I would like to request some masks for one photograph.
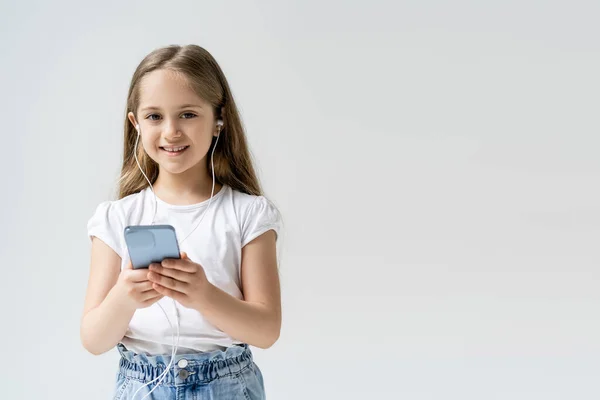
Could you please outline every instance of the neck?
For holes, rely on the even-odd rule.
[[[199,165],[179,174],[173,174],[163,169],[159,170],[159,174],[153,186],[154,192],[156,196],[168,203],[182,205],[199,203],[210,198],[212,190],[212,174],[208,174],[208,168],[202,163],[198,163]],[[215,180],[214,195],[218,192],[222,186]]]

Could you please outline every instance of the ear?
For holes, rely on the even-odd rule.
[[[223,123],[221,119],[218,119],[216,125],[216,130],[213,134],[214,137],[220,136],[219,135],[223,129]]]
[[[135,117],[135,116],[132,111],[128,112],[127,116],[129,120],[132,124],[134,129],[137,123]]]

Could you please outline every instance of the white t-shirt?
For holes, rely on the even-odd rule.
[[[184,240],[197,224],[210,200],[190,205],[170,205],[157,197],[155,224],[169,224],[174,227],[180,244],[180,251],[186,252],[190,259],[203,267],[210,282],[236,298],[243,299],[241,288],[241,250],[249,242],[271,229],[275,231],[279,240],[281,225],[281,216],[277,208],[266,197],[250,195],[233,189],[224,184],[220,190],[214,194],[209,209],[197,228]],[[101,202],[87,224],[89,238],[96,236],[113,249],[121,258],[121,270],[129,263],[129,255],[124,239],[124,228],[129,225],[150,225],[154,211],[154,195],[149,187],[119,200]],[[136,310],[121,343],[136,353],[151,355],[172,353],[173,334],[176,340],[176,321],[173,308],[173,299],[167,296],[148,307]],[[225,348],[240,343],[210,323],[197,311],[175,302],[180,316],[180,332],[178,354],[204,352]],[[159,303],[168,315],[173,328],[169,325]]]

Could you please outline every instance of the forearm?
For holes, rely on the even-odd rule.
[[[195,307],[209,322],[230,336],[238,340],[260,348],[268,348],[278,339],[281,325],[281,313],[279,309],[273,310],[261,303],[253,303],[241,300],[213,285],[209,284],[207,292],[200,304]]]
[[[80,334],[83,346],[92,354],[97,355],[104,353],[114,347],[124,336],[128,328],[130,322],[135,312],[135,308],[126,307],[124,302],[120,299],[115,291],[111,289],[102,303],[98,306],[87,313],[82,320]]]

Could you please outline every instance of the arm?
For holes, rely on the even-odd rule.
[[[207,279],[202,266],[190,260],[184,251],[180,260],[165,260],[160,264],[150,264],[149,278],[157,292],[175,299],[186,307],[195,309],[203,315],[209,322],[235,339],[262,348],[269,348],[279,337],[281,322],[280,290],[276,256],[275,235],[274,230],[269,230],[242,248],[241,282],[244,300],[240,300],[211,284]]]
[[[98,238],[94,237],[92,243],[90,273],[82,318],[80,328],[80,338],[84,348],[94,355],[99,355],[113,348],[124,336],[136,309],[127,305],[128,304],[115,289],[115,284],[119,276],[121,259],[112,249]]]
[[[281,325],[281,311],[280,288],[277,266],[275,238],[275,232],[270,230],[246,245],[242,250],[241,277],[244,300],[237,299],[214,285],[210,284],[205,297],[195,308],[201,313],[214,325],[234,338],[257,347],[265,349],[273,345],[279,337]]]

